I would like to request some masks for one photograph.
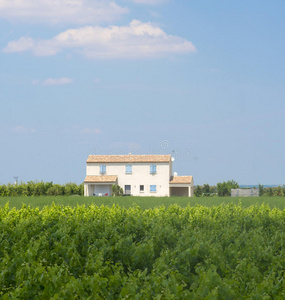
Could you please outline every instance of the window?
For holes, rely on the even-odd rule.
[[[144,192],[144,185],[140,185],[140,192]]]
[[[126,165],[126,174],[132,174],[132,165]]]
[[[150,192],[156,192],[156,185],[150,185]]]
[[[100,172],[101,174],[105,174],[106,172],[106,165],[100,165]]]
[[[156,165],[150,165],[150,173],[152,174],[156,174]]]

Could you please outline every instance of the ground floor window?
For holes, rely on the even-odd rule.
[[[140,192],[143,192],[144,190],[144,185],[140,185]]]
[[[131,193],[131,185],[125,185],[125,193],[126,195],[130,195]]]
[[[156,192],[156,185],[150,185],[150,192]]]

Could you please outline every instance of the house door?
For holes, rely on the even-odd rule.
[[[125,194],[127,195],[131,195],[131,185],[125,185]]]

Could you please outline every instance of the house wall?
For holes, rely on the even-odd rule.
[[[126,163],[104,163],[106,166],[106,175],[118,175],[118,185],[122,187],[125,191],[125,185],[131,185],[131,194],[135,196],[169,196],[169,181],[171,173],[171,161],[170,163],[132,163],[132,174],[126,174]],[[86,171],[86,175],[100,175],[100,166],[103,163],[87,163]],[[156,164],[156,174],[150,174],[150,164]],[[150,192],[150,185],[156,185],[156,192]],[[140,192],[140,185],[144,185],[144,192]]]
[[[94,187],[87,183],[84,183],[84,196],[92,196],[93,194]]]

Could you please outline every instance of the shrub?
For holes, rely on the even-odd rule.
[[[198,185],[197,186],[194,191],[194,194],[196,197],[200,197],[201,196],[203,192],[201,187]]]
[[[112,184],[112,196],[119,196],[123,195],[123,189],[118,185],[114,184],[113,186]]]
[[[231,194],[231,189],[234,189],[239,188],[239,184],[233,180],[230,181],[219,183],[217,185],[218,196],[230,196]]]

